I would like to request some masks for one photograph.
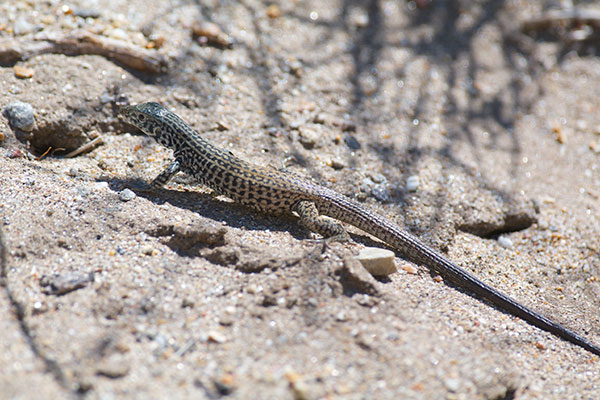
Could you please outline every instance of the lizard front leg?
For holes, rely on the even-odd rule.
[[[180,162],[175,159],[152,181],[150,185],[152,189],[157,189],[162,187],[167,184],[170,179],[177,173],[180,171]]]

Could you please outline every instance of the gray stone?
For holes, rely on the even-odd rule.
[[[35,124],[35,120],[33,112],[33,108],[30,104],[18,101],[16,101],[4,107],[3,111],[3,115],[8,119],[10,126],[14,129],[18,129],[27,132],[31,132],[33,129]]]
[[[136,194],[131,190],[126,188],[126,189],[123,190],[119,192],[119,199],[124,202],[126,202],[132,200],[136,197]]]
[[[14,25],[13,30],[15,35],[25,35],[25,34],[33,32],[35,28],[35,26],[27,21],[24,17],[19,17],[21,18],[18,18]]]
[[[391,195],[386,185],[384,184],[377,184],[372,188],[371,192],[374,197],[378,200],[382,202],[386,202],[390,201]]]

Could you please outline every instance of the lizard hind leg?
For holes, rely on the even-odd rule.
[[[346,242],[351,240],[349,235],[341,223],[325,216],[319,214],[318,210],[314,203],[310,201],[300,201],[292,208],[297,212],[300,217],[300,223],[306,228],[323,236],[327,242],[334,241]]]

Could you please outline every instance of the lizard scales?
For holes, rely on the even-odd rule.
[[[126,121],[140,129],[163,145],[174,150],[174,159],[169,165],[152,183],[152,187],[159,187],[165,184],[178,172],[184,172],[194,177],[202,184],[240,203],[265,213],[277,214],[297,212],[301,223],[309,229],[326,237],[334,236],[348,238],[348,234],[340,223],[325,216],[350,224],[384,241],[412,261],[426,266],[453,284],[469,293],[487,301],[502,311],[513,315],[537,327],[600,356],[600,348],[577,334],[521,304],[475,277],[429,247],[397,225],[358,203],[332,190],[312,183],[293,174],[251,164],[234,156],[231,152],[217,147],[208,142],[178,116],[157,103],[150,102],[131,106],[123,106],[121,113]]]

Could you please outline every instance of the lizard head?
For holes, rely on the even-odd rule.
[[[148,102],[135,105],[122,106],[119,112],[126,122],[137,127],[149,136],[153,137],[158,142],[166,146],[171,147],[173,143],[172,130],[173,119],[179,120],[179,118],[160,104],[156,102]]]
[[[135,105],[122,106],[120,112],[126,122],[137,127],[149,136],[156,137],[161,133],[157,130],[160,125],[160,117],[169,112],[167,109],[158,103],[154,102],[148,102]]]

